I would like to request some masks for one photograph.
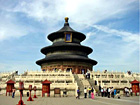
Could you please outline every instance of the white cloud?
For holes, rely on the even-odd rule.
[[[100,40],[103,40],[103,38],[105,42],[105,36],[106,38],[109,37],[115,37],[116,36],[121,38],[122,40],[121,41],[126,43],[126,44],[130,46],[129,44],[131,44],[131,48],[133,44],[133,48],[136,48],[136,51],[139,47],[140,42],[140,38],[139,33],[133,33],[125,31],[113,29],[111,28],[106,27],[108,26],[98,25],[91,25],[87,24],[88,28],[89,27],[91,27],[97,30],[93,32],[91,31],[87,33],[86,32],[87,39],[85,40],[87,40],[94,36],[98,37],[101,36],[101,39]],[[99,32],[104,32],[102,33],[106,35],[99,35],[98,36]],[[86,23],[84,23],[85,24],[86,26]],[[100,42],[102,41],[98,41]],[[101,43],[97,43],[99,44]]]
[[[90,37],[96,34],[95,32],[88,32],[86,35],[86,40],[89,40]]]
[[[120,18],[121,16],[126,14],[128,10],[135,9],[133,3],[135,3],[138,1],[136,0],[127,0],[127,2],[123,0],[116,0],[118,1],[111,0],[105,1],[107,0],[87,0],[89,1],[81,0],[69,0],[71,1],[65,0],[50,0],[52,1],[44,0],[41,0],[37,1],[23,1],[19,3],[16,6],[13,10],[9,9],[9,11],[20,12],[27,14],[29,17],[37,19],[39,21],[47,21],[47,22],[51,21],[52,23],[55,22],[61,21],[65,16],[69,16],[72,21],[78,22],[82,22],[95,23],[103,20],[109,18]]]
[[[29,32],[25,30],[25,27],[20,26],[13,24],[8,23],[8,25],[3,25],[5,26],[0,27],[0,41],[7,39],[14,38],[12,37],[17,38],[25,35]],[[24,29],[21,29],[22,28]]]
[[[139,34],[135,34],[130,32],[123,31],[114,29],[111,29],[105,26],[99,25],[93,25],[93,27],[97,29],[106,33],[109,33],[111,35],[115,35],[120,37],[123,38],[124,41],[128,42],[132,42],[138,44],[139,44]]]
[[[32,18],[36,20],[37,21],[42,22],[42,26],[45,22],[49,31],[54,31],[52,30],[57,28],[56,24],[63,20],[64,17],[66,16],[70,17],[70,22],[76,22],[75,27],[79,28],[77,27],[76,23],[77,24],[85,22],[89,24],[93,24],[102,21],[106,19],[119,18],[126,14],[128,10],[132,10],[136,8],[134,4],[138,1],[136,0],[127,0],[127,2],[123,0],[116,0],[118,1],[111,0],[105,1],[107,0],[87,0],[89,1],[81,0],[69,0],[71,1],[65,0],[52,0],[50,1],[46,0],[26,1],[24,0],[19,2],[17,1],[12,1],[14,2],[7,1],[5,4],[5,1],[1,1],[0,12],[1,19],[0,17],[0,23],[4,23],[0,25],[0,40],[9,39],[7,38],[16,37],[20,37],[25,35],[31,32],[31,30],[25,25],[23,26],[16,22],[19,18],[17,14],[20,13],[25,14],[26,18]],[[9,16],[7,17],[5,19],[5,16]],[[49,28],[49,27],[53,27],[54,28]]]
[[[91,57],[94,56],[94,58],[98,59],[99,63],[97,66],[97,68],[104,68],[100,65],[103,65],[109,69],[110,68],[120,68],[127,70],[129,70],[129,69],[138,71],[139,64],[138,66],[139,57],[138,59],[139,51],[140,37],[138,33],[133,33],[125,31],[113,29],[106,26],[100,25],[88,25],[88,26],[93,28],[99,31],[89,32],[87,34],[86,33],[88,40],[85,41],[84,44],[89,46],[95,48],[95,53],[94,51]],[[115,36],[119,37],[118,40],[114,40],[114,37],[117,37]],[[118,65],[118,67],[117,67],[114,65]]]
[[[19,38],[33,32],[35,32],[35,28],[32,27],[28,25],[23,25],[22,22],[19,22],[18,24],[18,20],[16,16],[15,18],[15,15],[8,12],[5,12],[4,14],[3,10],[1,13],[0,11],[0,41],[2,41],[6,39],[17,38]]]

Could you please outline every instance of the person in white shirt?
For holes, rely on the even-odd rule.
[[[125,86],[124,91],[126,97],[127,95],[127,88]]]
[[[108,93],[107,91],[108,95],[108,98],[110,98],[110,91],[111,91],[109,87],[108,89]]]
[[[129,89],[127,87],[127,97],[129,97],[129,93],[130,93]]]
[[[85,97],[83,98],[87,98],[87,88],[85,86],[84,93]]]
[[[107,89],[108,88],[104,87],[104,95],[106,98],[107,94]]]
[[[133,95],[132,90],[132,88],[130,88],[130,92],[131,96]]]
[[[101,90],[101,94],[103,98],[103,93],[104,91],[102,87]]]

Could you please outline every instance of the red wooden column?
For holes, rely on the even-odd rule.
[[[136,80],[135,80],[131,82],[132,86],[132,92],[135,93],[135,97],[139,91],[140,93],[139,84],[140,82]],[[140,95],[140,94],[139,93],[139,95]]]
[[[24,83],[20,81],[19,84],[20,97],[20,99],[17,105],[23,105],[27,105],[25,104],[24,103],[22,99],[22,95],[24,88]]]
[[[78,65],[75,70],[75,74],[78,74]]]
[[[30,93],[29,97],[27,101],[34,101],[31,96],[32,86],[33,85],[29,85],[29,89]]]
[[[14,87],[15,82],[12,80],[10,80],[5,83],[7,84],[6,91],[6,97],[8,92],[9,93],[9,97],[12,93],[12,90]]]
[[[34,94],[33,98],[37,98],[36,94],[36,90],[37,90],[36,86],[34,86]]]
[[[42,82],[42,97],[44,97],[45,93],[47,93],[47,97],[51,96],[50,95],[50,86],[51,82],[47,80],[46,80]]]

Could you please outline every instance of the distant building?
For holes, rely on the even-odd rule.
[[[92,67],[97,64],[97,61],[88,58],[88,56],[91,52],[92,54],[92,49],[86,46],[84,46],[80,44],[86,37],[83,33],[78,32],[74,30],[70,27],[68,22],[68,18],[66,16],[65,21],[65,23],[63,28],[58,31],[52,33],[48,35],[48,39],[52,41],[54,43],[50,46],[48,46],[41,49],[41,51],[46,57],[43,59],[37,61],[36,63],[41,66],[42,71],[51,70],[56,70],[54,71],[61,69],[63,72],[63,70],[70,71],[71,69],[72,73],[81,74],[83,73],[84,75],[87,71],[87,69],[92,70]]]

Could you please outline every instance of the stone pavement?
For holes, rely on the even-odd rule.
[[[82,99],[77,99],[74,97],[48,97],[50,98],[46,97],[40,97],[40,95],[37,99],[33,99],[35,100],[31,102],[27,101],[27,98],[29,97],[23,97],[23,100],[26,105],[139,105],[139,96],[127,97],[121,97],[121,99],[113,98],[99,97],[95,97],[95,99],[94,100],[87,98],[88,99],[80,98]],[[19,99],[19,97],[12,98],[9,96],[0,95],[0,105],[16,105],[18,103]]]

